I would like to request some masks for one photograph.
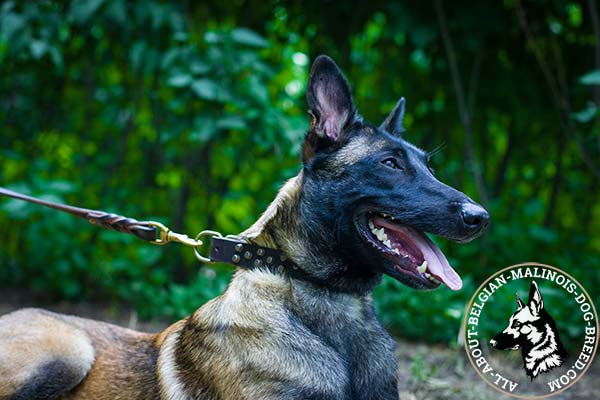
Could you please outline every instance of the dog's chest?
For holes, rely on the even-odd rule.
[[[191,347],[196,349],[191,359],[204,360],[191,371],[196,383],[203,371],[220,371],[218,383],[227,375],[242,383],[239,387],[231,384],[213,390],[223,393],[225,398],[279,398],[272,393],[296,393],[285,398],[354,399],[397,399],[395,344],[376,319],[370,299],[332,293],[305,285],[293,285],[279,277],[255,272],[236,275],[225,294],[219,299],[204,306],[191,320],[189,342]],[[220,385],[214,380],[209,386]],[[198,332],[209,334],[201,337]]]
[[[354,342],[358,339],[368,339],[382,334],[379,324],[374,315],[370,302],[349,295],[339,294],[333,294],[325,292],[311,290],[307,291],[294,290],[292,305],[289,312],[314,334],[338,352],[344,355],[345,359],[350,360],[353,353],[360,353],[369,348],[363,348],[364,341]]]
[[[343,295],[321,292],[317,293],[310,291],[295,292],[293,313],[309,331],[325,344],[332,358],[339,357],[344,363],[340,366],[344,371],[347,378],[350,398],[388,398],[386,393],[395,392],[396,372],[395,343],[377,320],[370,298],[359,298],[348,295]]]

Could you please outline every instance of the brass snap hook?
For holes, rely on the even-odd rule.
[[[149,242],[156,245],[165,245],[171,242],[175,242],[196,248],[198,246],[203,245],[203,242],[199,240],[190,238],[188,235],[177,233],[171,230],[162,223],[153,221],[149,221],[148,225],[155,227],[159,230],[159,237],[155,241]]]

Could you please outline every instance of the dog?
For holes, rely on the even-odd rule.
[[[497,349],[501,350],[512,349],[521,349],[525,372],[532,380],[542,373],[546,373],[554,368],[559,367],[564,363],[568,354],[561,341],[555,321],[545,309],[541,293],[536,282],[532,280],[527,306],[516,294],[517,309],[511,316],[507,327],[490,340],[490,344]]]
[[[458,291],[463,284],[438,247],[423,232],[463,242],[476,238],[490,222],[487,211],[464,194],[438,181],[428,166],[428,154],[402,139],[405,102],[402,97],[380,127],[368,123],[357,113],[348,82],[336,64],[328,56],[319,56],[313,63],[306,91],[311,122],[302,147],[303,165],[298,175],[287,182],[261,217],[239,236],[246,242],[281,250],[302,272],[306,279],[293,277],[284,270],[274,271],[265,268],[237,269],[226,291],[187,317],[157,334],[145,334],[101,322],[34,309],[18,310],[0,318],[0,399],[9,399],[227,399],[361,399],[398,399],[395,343],[376,318],[371,292],[385,273],[414,289],[434,289],[442,283]]]

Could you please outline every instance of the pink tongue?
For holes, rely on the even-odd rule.
[[[443,282],[448,287],[453,290],[458,290],[462,288],[462,281],[460,277],[449,264],[447,259],[437,245],[434,243],[423,233],[407,226],[402,226],[389,222],[381,217],[374,217],[374,223],[378,226],[382,226],[389,230],[403,233],[409,237],[414,245],[420,250],[425,261],[427,261],[427,272],[435,276]]]

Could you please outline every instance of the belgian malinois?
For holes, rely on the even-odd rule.
[[[395,343],[378,322],[370,293],[385,273],[415,289],[433,289],[443,283],[455,291],[462,287],[461,279],[424,231],[458,241],[468,241],[478,235],[488,224],[489,214],[466,195],[438,181],[427,164],[428,154],[402,139],[404,102],[402,98],[379,128],[363,120],[355,108],[348,83],[335,63],[327,56],[319,56],[312,66],[307,91],[311,123],[302,148],[303,166],[300,173],[286,183],[268,209],[254,225],[240,235],[248,242],[281,250],[302,271],[306,279],[262,268],[237,270],[225,293],[159,334],[145,334],[100,322],[33,309],[19,310],[0,318],[0,399],[235,399],[398,399]]]

